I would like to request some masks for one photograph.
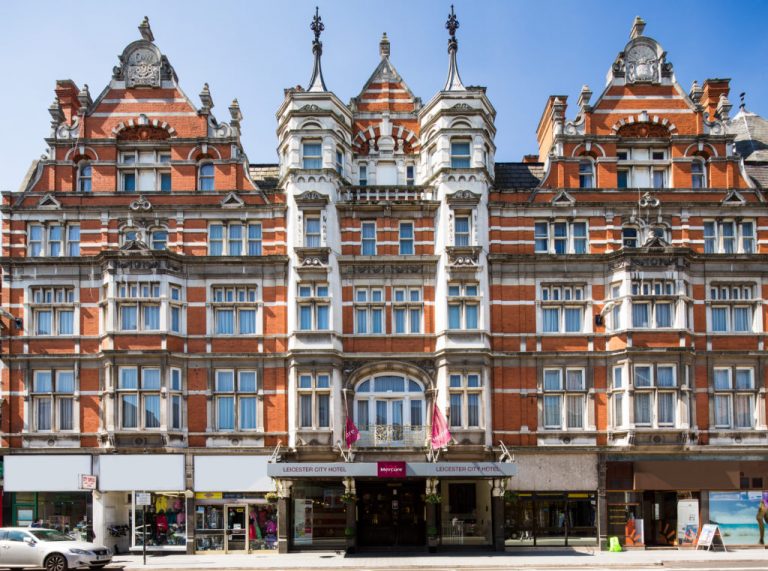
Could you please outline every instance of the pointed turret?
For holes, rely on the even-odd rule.
[[[315,38],[313,41],[312,49],[314,57],[314,65],[312,75],[307,88],[307,92],[323,92],[327,91],[322,72],[321,64],[322,48],[322,43],[320,40],[320,36],[325,27],[319,14],[319,8],[316,6],[316,13],[309,28],[314,32]]]
[[[450,36],[448,44],[449,62],[449,67],[448,76],[443,91],[465,91],[466,89],[461,80],[458,68],[457,59],[458,42],[455,35],[456,31],[459,27],[459,22],[455,14],[453,5],[451,5],[451,12],[448,17],[446,24]]]

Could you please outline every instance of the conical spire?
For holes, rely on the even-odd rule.
[[[307,91],[312,92],[325,92],[327,90],[322,73],[321,65],[322,43],[320,40],[320,35],[324,29],[324,25],[319,14],[319,8],[316,6],[316,13],[309,28],[314,32],[315,38],[312,45],[312,49],[314,56],[314,66],[311,79],[308,86]]]
[[[466,89],[461,80],[458,68],[456,55],[458,48],[458,42],[455,36],[455,32],[459,27],[459,22],[454,12],[454,6],[451,4],[451,12],[448,17],[446,24],[450,36],[448,44],[449,62],[449,70],[447,79],[443,91],[465,91]]]

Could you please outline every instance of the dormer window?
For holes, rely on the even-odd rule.
[[[582,159],[579,163],[579,188],[594,188],[594,167],[593,162],[589,159]]]
[[[207,162],[201,164],[198,170],[198,188],[202,191],[214,191],[215,176],[215,172],[213,163]]]
[[[631,148],[617,150],[617,188],[624,188],[634,187],[639,188],[667,188],[669,181],[669,169],[668,150],[664,148],[633,147]]]
[[[304,141],[302,149],[303,169],[322,169],[322,146],[320,141]]]
[[[87,162],[82,162],[78,165],[77,178],[77,192],[92,192],[92,168],[91,164]]]
[[[470,168],[471,161],[470,146],[470,141],[467,140],[451,141],[451,168]]]

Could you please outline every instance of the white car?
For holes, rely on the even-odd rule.
[[[112,556],[108,548],[91,543],[74,540],[70,537],[56,530],[41,528],[10,528],[0,528],[0,568],[43,568],[47,571],[65,571],[70,568],[84,568],[100,569],[111,562]]]

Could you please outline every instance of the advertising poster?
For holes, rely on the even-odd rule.
[[[313,504],[312,499],[296,499],[294,502],[294,545],[312,545]]]
[[[694,546],[695,544],[699,529],[699,504],[698,500],[679,500],[677,508],[677,531],[678,545],[683,546]]]
[[[710,522],[719,526],[725,545],[755,545],[761,543],[761,528],[767,525],[766,518],[768,511],[765,506],[768,505],[768,492],[710,492]],[[760,524],[757,522],[760,517]]]
[[[635,519],[634,517],[630,517],[625,526],[625,546],[642,546],[645,544],[644,539],[644,519]]]

